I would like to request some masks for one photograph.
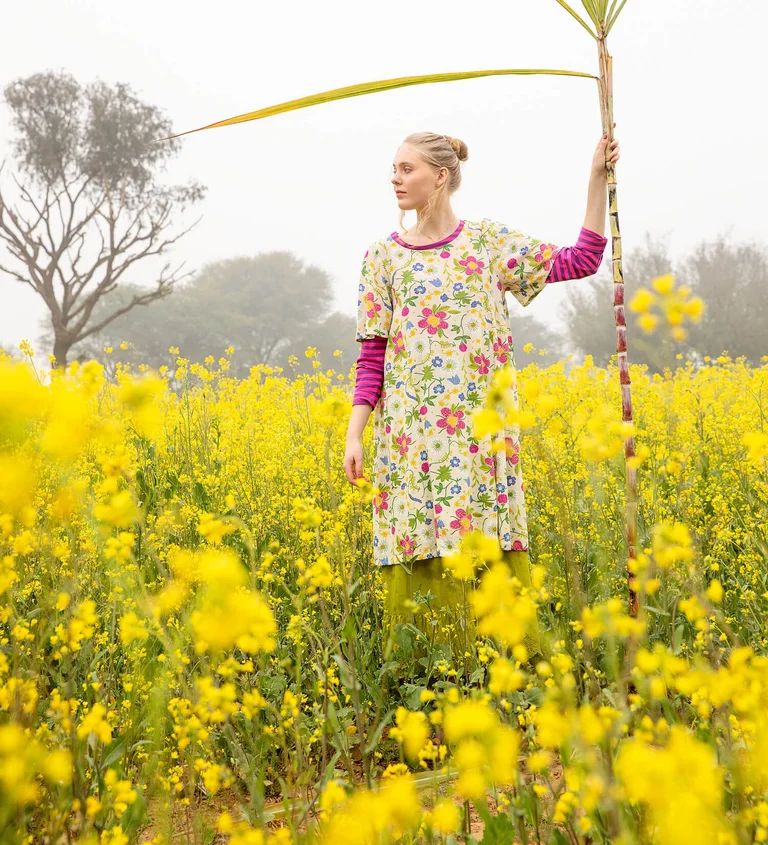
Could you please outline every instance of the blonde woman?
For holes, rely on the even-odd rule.
[[[481,405],[495,370],[514,362],[505,292],[509,292],[526,307],[550,283],[592,276],[600,266],[607,241],[604,235],[607,196],[606,161],[619,161],[619,141],[600,138],[591,164],[586,215],[576,244],[561,248],[490,219],[466,220],[454,213],[450,199],[462,182],[461,164],[468,159],[467,145],[458,139],[427,131],[408,135],[396,153],[390,180],[400,209],[400,231],[373,242],[364,256],[359,284],[356,340],[361,343],[344,463],[346,478],[353,484],[363,476],[362,432],[373,410],[373,482],[378,491],[373,500],[373,556],[383,575],[386,593],[385,611],[388,627],[400,620],[418,622],[402,603],[417,591],[433,594],[437,620],[456,621],[467,596],[453,578],[443,578],[442,556],[457,552],[462,534],[473,529],[498,539],[505,561],[524,584],[530,584],[526,514],[517,429],[476,439],[471,432],[470,414]],[[468,629],[460,640],[437,636],[463,649],[475,620],[467,619]],[[403,232],[404,215],[415,209],[416,225]],[[499,437],[505,442],[503,451],[491,449]],[[528,640],[529,649],[538,650],[537,637]]]

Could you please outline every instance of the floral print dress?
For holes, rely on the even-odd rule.
[[[515,361],[505,293],[509,290],[524,307],[542,291],[559,248],[511,229],[485,217],[480,222],[462,221],[452,234],[433,244],[411,247],[395,233],[372,244],[364,256],[359,286],[356,341],[372,337],[388,337],[382,390],[373,415],[374,471],[373,526],[375,563],[384,566],[455,553],[463,533],[476,529],[498,540],[502,549],[525,551],[529,548],[518,427],[477,439],[471,433],[470,415],[482,405],[494,371]],[[498,452],[492,447],[501,437],[506,445]]]

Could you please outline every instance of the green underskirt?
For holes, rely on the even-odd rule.
[[[387,637],[396,623],[410,623],[422,631],[430,642],[450,644],[452,654],[458,657],[468,651],[477,637],[477,621],[472,610],[470,597],[475,587],[472,583],[455,579],[449,574],[443,577],[444,568],[442,556],[414,561],[410,566],[411,572],[399,563],[380,567],[385,592],[384,603],[384,632]],[[523,585],[531,587],[529,555],[526,551],[502,550],[502,558],[509,567],[512,575],[517,576]],[[530,659],[541,654],[540,635],[537,622],[524,640]],[[435,597],[431,601],[431,612],[422,604],[415,613],[403,605],[406,600],[412,599],[417,590],[423,597],[429,592]],[[477,574],[481,577],[482,569]]]

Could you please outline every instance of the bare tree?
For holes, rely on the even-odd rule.
[[[12,261],[0,263],[0,269],[19,282],[30,286],[43,300],[50,313],[57,367],[65,367],[70,348],[138,305],[146,305],[169,294],[176,283],[190,275],[166,262],[159,272],[153,288],[138,288],[131,298],[93,319],[94,307],[116,289],[138,262],[162,255],[197,223],[180,230],[174,227],[175,216],[203,198],[205,188],[193,181],[185,185],[164,185],[158,180],[168,160],[178,152],[177,141],[153,143],[171,133],[171,124],[158,108],[140,101],[126,84],[111,86],[99,81],[83,87],[69,74],[48,71],[11,82],[3,91],[17,134],[13,146],[18,172],[12,175],[18,194],[16,204],[9,203],[0,189],[0,239]]]

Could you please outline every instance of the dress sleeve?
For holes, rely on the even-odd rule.
[[[485,218],[485,236],[490,255],[492,273],[496,277],[499,288],[502,292],[510,291],[523,306],[527,306],[542,291],[560,247],[525,234],[510,228],[502,223]]]
[[[392,318],[393,306],[391,291],[391,281],[385,268],[385,246],[378,241],[371,244],[363,259],[358,290],[356,341],[361,342],[364,338],[377,337],[388,337]]]

